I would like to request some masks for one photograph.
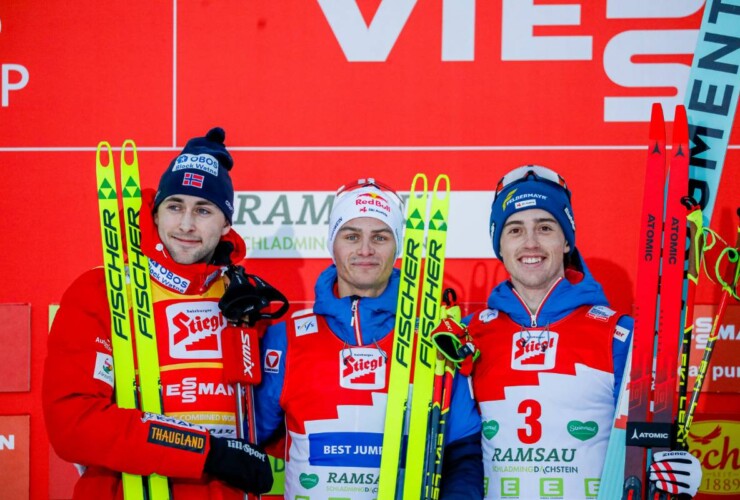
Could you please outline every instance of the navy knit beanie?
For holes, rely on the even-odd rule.
[[[168,197],[174,195],[188,195],[203,198],[215,204],[224,214],[229,224],[231,224],[234,211],[234,192],[232,183],[229,173],[233,165],[233,159],[224,145],[225,133],[223,129],[218,126],[208,131],[205,137],[198,137],[190,139],[185,146],[180,155],[173,159],[168,168],[161,177],[154,202],[154,211]]]
[[[500,189],[497,193],[492,204],[489,222],[490,235],[495,256],[500,259],[500,243],[503,226],[509,217],[518,212],[530,209],[541,209],[550,213],[559,224],[569,245],[571,254],[575,249],[575,223],[570,198],[571,194],[562,178],[555,172],[545,167],[534,165],[527,165],[516,168],[505,175],[499,183]]]

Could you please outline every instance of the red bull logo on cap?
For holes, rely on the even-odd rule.
[[[390,212],[391,208],[390,203],[383,197],[376,193],[363,193],[358,195],[355,201],[355,206],[370,206],[379,208],[384,211]]]

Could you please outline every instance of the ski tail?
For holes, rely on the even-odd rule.
[[[401,271],[391,364],[380,471],[380,479],[377,499],[382,500],[395,500],[402,453],[405,417],[408,404],[410,372],[413,359],[413,345],[422,268],[422,254],[427,215],[427,198],[428,184],[425,174],[417,174],[413,180],[407,204],[406,224],[404,233]]]
[[[437,352],[431,341],[431,333],[440,321],[447,229],[447,216],[449,208],[450,188],[449,177],[443,174],[436,178],[430,197],[430,215],[428,221],[421,302],[419,329],[416,339],[416,352],[413,370],[413,387],[410,411],[409,430],[403,493],[403,498],[428,498],[422,490],[426,471],[430,466],[425,463],[430,445],[430,420],[432,416],[432,409]]]
[[[118,199],[118,193],[112,149],[108,142],[101,140],[96,149],[96,168],[97,190],[104,262],[106,287],[111,319],[111,340],[114,359],[114,381],[116,404],[122,408],[132,409],[137,408],[137,387],[134,360],[134,351],[129,312],[129,301],[126,286],[126,274],[124,264],[124,253]],[[125,499],[137,500],[146,498],[142,476],[122,473],[122,481]]]

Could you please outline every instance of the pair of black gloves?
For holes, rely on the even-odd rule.
[[[260,447],[241,439],[231,438],[222,438],[210,436],[210,449],[205,461],[204,472],[234,487],[246,492],[258,494],[266,493],[272,488],[273,482],[272,469],[267,453]]]

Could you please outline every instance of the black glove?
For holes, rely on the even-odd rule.
[[[210,435],[210,449],[205,462],[204,471],[218,479],[245,492],[260,494],[265,493],[271,489],[273,484],[272,468],[267,455],[259,446],[251,444],[244,440],[227,438],[220,438]]]

